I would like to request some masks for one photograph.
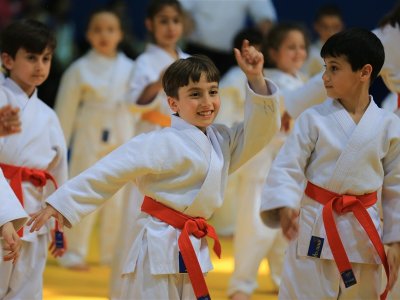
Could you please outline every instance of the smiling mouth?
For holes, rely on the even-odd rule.
[[[213,111],[205,111],[203,112],[198,112],[197,114],[201,116],[208,116],[212,115]]]

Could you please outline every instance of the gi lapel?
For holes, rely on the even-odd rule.
[[[382,115],[379,109],[372,98],[370,104],[359,123],[356,125],[351,118],[345,109],[336,110],[333,114],[334,119],[338,122],[343,129],[345,134],[348,136],[348,141],[346,146],[343,150],[337,162],[331,178],[326,187],[329,190],[341,193],[342,186],[348,177],[349,173],[353,171],[352,165],[355,163],[355,159],[362,149],[368,145],[371,140],[375,139],[376,135],[379,131],[380,126],[379,125]],[[341,104],[338,103],[333,103],[333,106]]]
[[[187,214],[195,216],[202,216],[208,219],[213,213],[216,207],[219,207],[222,203],[223,198],[221,194],[222,174],[224,160],[221,148],[214,131],[210,128],[207,128],[207,136],[203,134],[203,137],[206,139],[209,146],[207,150],[209,159],[209,168],[205,179],[195,199],[185,212]]]

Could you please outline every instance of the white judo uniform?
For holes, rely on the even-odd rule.
[[[137,105],[136,103],[146,87],[150,84],[159,80],[161,75],[169,65],[173,63],[176,60],[170,54],[156,44],[149,43],[143,53],[137,57],[135,70],[130,81],[128,100],[132,106],[130,107],[134,111],[147,113],[153,111],[169,116],[173,113],[172,112],[169,107],[164,90],[160,90],[155,99],[150,103],[146,105]],[[159,124],[149,121],[143,118],[136,124],[136,130],[137,134],[161,128]],[[185,53],[179,48],[177,48],[178,57],[183,59],[189,57],[189,55]]]
[[[28,218],[27,214],[21,205],[10,186],[0,169],[0,196],[2,204],[0,207],[0,229],[4,224],[8,222],[12,222],[15,230],[17,231],[24,225]],[[0,247],[0,257],[3,257],[2,251],[2,247]],[[1,236],[1,230],[0,233]]]
[[[259,153],[229,177],[227,189],[223,206],[217,210],[213,217],[213,223],[222,226],[220,219],[226,220],[232,214],[230,210],[225,210],[227,206],[236,208],[233,214],[235,227],[234,236],[234,248],[235,268],[228,286],[228,296],[238,291],[252,294],[257,285],[257,277],[258,269],[262,259],[266,257],[268,261],[273,281],[279,287],[282,270],[284,254],[287,244],[281,230],[268,228],[262,223],[259,214],[261,191],[272,162],[285,140],[287,133],[278,132],[269,144]],[[221,81],[221,92],[223,114],[219,120],[223,122],[236,122],[243,114],[246,77],[239,67],[235,67],[228,72]],[[277,69],[265,69],[264,73],[266,77],[276,83],[281,94],[286,90],[296,89],[303,85],[306,78],[301,72],[296,76],[292,76]],[[280,103],[281,116],[285,110],[282,97]],[[219,231],[227,231],[223,227]]]
[[[119,52],[115,58],[109,58],[101,55],[91,49],[87,54],[80,58],[69,67],[63,75],[56,99],[55,109],[58,116],[71,152],[69,164],[70,176],[75,176],[92,165],[105,155],[131,138],[134,133],[134,118],[130,112],[126,100],[126,95],[128,91],[130,78],[134,69],[134,61]],[[120,225],[123,192],[121,191],[101,209],[99,226],[100,238],[100,261],[106,264],[111,262],[113,256],[116,239],[116,233]],[[88,252],[90,235],[96,220],[97,214],[93,213],[77,226],[70,230],[66,228],[65,232],[68,242],[68,249],[58,262],[67,267],[84,263]]]
[[[400,27],[397,23],[395,26],[387,25],[383,27],[375,29],[373,31],[381,41],[384,47],[385,53],[385,61],[380,74],[386,86],[391,92],[382,103],[382,107],[396,113],[400,118],[400,111],[398,102],[400,93],[400,54],[398,50],[398,46],[400,42]],[[393,288],[389,293],[389,299],[394,299],[392,300],[400,299],[400,283],[399,279]]]
[[[376,204],[368,208],[368,212],[382,237],[383,243],[400,242],[400,187],[397,182],[400,175],[400,121],[394,114],[379,108],[373,101],[371,96],[371,101],[360,122],[356,125],[348,113],[338,101],[330,99],[305,111],[296,121],[293,131],[282,148],[272,166],[263,191],[261,206],[261,212],[267,212],[264,221],[271,226],[280,226],[276,209],[284,206],[295,207],[300,206],[299,227],[299,236],[289,244],[279,294],[279,299],[378,299],[381,289],[380,259],[368,237],[352,213],[335,215],[335,221],[345,249],[353,268],[358,283],[348,288],[344,286],[335,263],[327,240],[322,218],[322,205],[306,196],[304,192],[304,179],[328,190],[341,194],[361,195],[377,191],[383,207],[383,228],[381,228],[379,206]],[[324,239],[320,259],[307,256],[312,235]]]
[[[73,225],[77,224],[82,218],[100,206],[116,191],[127,182],[135,180],[141,193],[155,199],[159,202],[187,215],[209,219],[215,209],[222,205],[228,173],[234,171],[263,148],[273,137],[280,125],[278,96],[276,86],[269,81],[269,86],[273,94],[269,96],[257,95],[248,88],[246,105],[245,122],[230,128],[223,125],[211,125],[206,130],[206,134],[194,126],[173,115],[171,127],[137,136],[101,160],[94,166],[71,180],[58,190],[57,194],[46,201],[55,208]],[[124,277],[121,299],[195,299],[187,274],[179,276],[178,249],[179,230],[145,213],[140,213],[133,229],[125,233],[130,245],[129,251],[124,254],[125,261],[123,271]],[[197,239],[191,235],[191,240],[202,270],[205,274],[212,269],[206,238]]]
[[[141,113],[154,114],[151,121],[142,114],[143,118],[139,118],[135,125],[135,133],[136,135],[154,130],[162,129],[161,123],[151,122],[157,119],[158,113],[169,119],[172,113],[169,107],[166,94],[163,90],[159,92],[154,100],[148,105],[137,105],[136,103],[145,88],[150,84],[157,81],[166,68],[176,60],[163,49],[155,44],[149,43],[143,53],[136,58],[135,65],[135,70],[130,81],[130,86],[127,99],[131,105],[131,110],[139,114]],[[121,224],[124,224],[118,235],[119,245],[117,252],[122,253],[130,247],[129,241],[126,237],[126,232],[135,227],[135,220],[134,216],[140,208],[143,200],[143,196],[137,189],[136,185],[130,184],[123,201],[123,212],[121,218]],[[121,275],[123,263],[123,259],[121,255],[115,255],[112,264],[112,270],[110,280],[110,299],[119,299],[121,291]],[[186,58],[190,56],[177,47],[178,58]]]
[[[0,138],[0,162],[4,164],[20,166],[48,171],[53,176],[59,185],[65,182],[67,178],[67,154],[64,136],[57,117],[53,110],[37,98],[37,91],[29,98],[21,88],[12,80],[7,78],[0,87],[0,106],[8,104],[20,108],[20,117],[22,125],[21,133],[15,134]],[[45,266],[49,236],[49,225],[44,227],[38,232],[30,233],[28,225],[24,227],[23,232],[21,254],[19,259],[15,265],[0,261],[0,299],[42,299],[42,274]],[[48,180],[46,185],[42,187],[36,187],[29,181],[22,181],[22,190],[25,211],[29,214],[41,210],[44,200],[55,190],[52,182]]]

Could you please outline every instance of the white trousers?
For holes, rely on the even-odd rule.
[[[307,257],[298,257],[296,253],[297,243],[296,239],[289,244],[285,259],[284,268],[278,298],[282,300],[304,299],[305,300],[331,300],[336,299],[367,300],[378,300],[381,292],[381,265],[367,264],[352,263],[352,267],[358,283],[346,289],[344,285],[334,260],[329,260]]]
[[[284,254],[287,246],[287,242],[284,237],[280,229],[272,229],[265,226],[261,220],[260,213],[261,192],[269,169],[273,160],[280,148],[280,144],[271,143],[263,150],[247,163],[242,168],[238,170],[240,176],[239,180],[236,184],[235,197],[235,201],[237,211],[236,218],[236,224],[234,238],[234,250],[235,268],[230,280],[227,292],[229,296],[238,291],[251,295],[257,286],[257,277],[259,266],[263,258],[267,257],[269,265],[272,279],[276,286],[279,286],[283,266]]]
[[[110,299],[121,299],[121,289],[123,281],[122,272],[125,255],[129,252],[129,248],[132,246],[128,237],[131,232],[133,232],[132,228],[136,225],[136,220],[141,210],[140,208],[143,201],[143,195],[138,190],[136,186],[132,182],[126,186],[125,191],[126,194],[123,198],[123,207],[121,217],[121,226],[117,235],[117,240],[115,250],[115,254],[112,260],[109,291]]]
[[[122,277],[121,291],[120,298],[110,298],[113,300],[124,300],[128,299],[143,300],[153,299],[178,300],[196,300],[196,298],[188,274],[182,274],[151,275],[150,264],[148,256],[147,244],[147,240],[144,238],[134,273],[127,274]]]
[[[115,245],[121,222],[122,205],[124,194],[124,188],[122,188],[97,211],[94,212],[82,219],[82,221],[71,228],[66,228],[64,229],[68,245],[66,253],[57,261],[64,267],[68,267],[85,263],[89,248],[90,237],[98,216],[100,217],[99,224],[99,228],[100,242],[99,246],[100,252],[100,262],[103,264],[110,264],[114,255]]]
[[[22,241],[20,256],[15,265],[9,262],[0,261],[0,299],[5,300],[23,300],[27,299],[32,300],[42,300],[43,278],[43,274],[47,257],[48,237],[46,234],[38,235],[37,241],[31,242]]]

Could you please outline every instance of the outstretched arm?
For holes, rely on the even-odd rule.
[[[242,46],[241,50],[235,48],[234,51],[235,57],[239,66],[246,75],[249,82],[250,86],[255,93],[262,95],[270,95],[271,93],[266,83],[264,78],[263,71],[264,59],[263,54],[250,45],[248,40],[244,40]]]

